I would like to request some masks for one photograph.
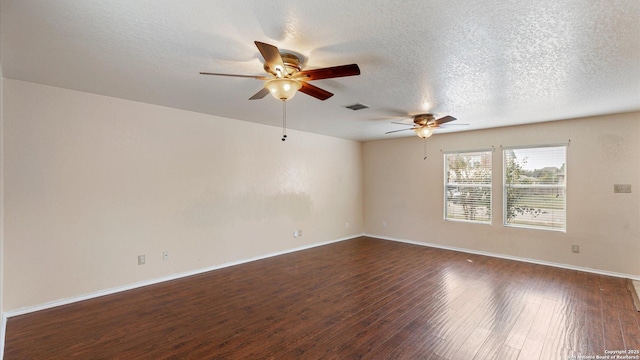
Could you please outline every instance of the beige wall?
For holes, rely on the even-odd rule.
[[[423,140],[415,137],[365,143],[363,148],[365,169],[364,195],[365,233],[390,238],[461,248],[470,250],[589,268],[597,270],[640,276],[640,113],[625,114],[496,129],[436,135],[427,140],[428,160],[423,160]],[[549,231],[506,228],[502,226],[502,153],[499,146],[529,145],[569,142],[567,166],[568,175],[567,233]],[[496,147],[493,156],[493,224],[488,225],[443,221],[443,150],[470,150],[487,148]],[[633,193],[629,194],[613,194],[613,184],[631,184]],[[580,245],[581,253],[576,255],[571,252],[571,244]]]
[[[344,238],[362,233],[362,164],[361,143],[290,130],[287,142],[281,142],[281,129],[272,127],[13,80],[4,79],[5,219],[5,310],[9,311],[196,270]],[[146,265],[137,265],[138,254],[146,254]],[[292,232],[301,228],[303,236],[295,239]],[[170,259],[163,262],[161,253],[169,250]]]
[[[4,80],[2,74],[2,67],[0,63],[0,350],[3,354],[4,344],[4,333],[5,329],[3,321],[4,319],[4,305],[3,301],[4,287],[4,173],[4,161],[3,150],[4,146],[3,133],[4,124],[3,119],[3,88]],[[3,355],[0,355],[0,359],[2,359]]]

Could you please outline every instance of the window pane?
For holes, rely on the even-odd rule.
[[[566,146],[557,146],[555,147],[548,147],[513,149],[507,149],[503,151],[504,167],[504,179],[505,203],[504,224],[510,226],[564,231],[566,227]]]
[[[445,153],[445,220],[491,223],[491,151],[485,151],[481,152],[453,153]]]

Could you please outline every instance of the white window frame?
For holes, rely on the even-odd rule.
[[[503,225],[506,227],[531,229],[552,231],[565,232],[566,234],[567,224],[567,163],[568,143],[562,144],[535,145],[523,146],[502,147],[502,157],[503,177],[502,181],[503,191]],[[507,151],[532,149],[553,148],[559,148],[564,146],[564,180],[562,184],[527,184],[507,185]],[[511,188],[534,189],[547,189],[551,190],[562,191],[563,195],[561,212],[563,223],[559,227],[551,226],[538,226],[531,224],[513,223],[509,223],[508,214],[508,190]]]
[[[492,185],[493,179],[493,156],[494,148],[489,149],[470,150],[458,151],[450,151],[444,152],[444,180],[443,178],[444,186],[444,202],[443,216],[445,221],[464,222],[491,225],[493,220],[492,207],[493,201],[493,189]],[[450,187],[463,188],[470,188],[479,187],[489,189],[489,202],[488,206],[489,216],[489,220],[462,219],[456,218],[450,218],[448,210],[449,193]],[[490,161],[488,168],[490,172],[489,177],[489,182],[485,184],[479,183],[448,183],[448,173],[449,169],[448,164],[448,156],[455,155],[487,155]]]

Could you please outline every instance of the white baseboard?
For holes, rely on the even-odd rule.
[[[21,308],[5,312],[3,316],[3,325],[6,325],[6,320],[11,317],[21,315],[52,308],[77,302],[117,293],[142,287],[182,278],[224,268],[264,259],[321,246],[352,239],[362,236],[364,234],[357,234],[351,236],[324,242],[299,247],[246,259],[225,263],[218,265],[195,270],[143,281],[122,286],[103,290],[73,297],[56,300],[38,305]],[[1,339],[0,347],[4,348],[4,339]]]
[[[585,272],[621,278],[626,278],[640,281],[640,276],[636,275],[627,274],[607,271],[572,265],[545,261],[502,254],[455,247],[437,244],[415,241],[371,234],[364,234],[364,236],[386,240],[406,243],[416,245],[455,251],[498,258],[554,267]]]

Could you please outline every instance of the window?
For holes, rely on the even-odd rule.
[[[485,151],[445,153],[445,220],[473,222],[491,224],[491,204],[492,150]]]
[[[509,148],[503,149],[504,171],[504,225],[506,226],[566,231],[566,145],[561,146],[555,146],[520,148]]]

